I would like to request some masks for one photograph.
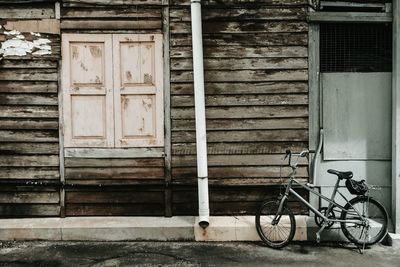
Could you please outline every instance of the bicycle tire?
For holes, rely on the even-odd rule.
[[[296,225],[295,218],[291,209],[286,204],[284,204],[280,220],[277,225],[272,225],[271,223],[277,212],[279,207],[279,200],[274,200],[272,201],[266,201],[261,204],[257,211],[256,216],[256,226],[257,232],[261,239],[264,244],[272,248],[276,248],[276,249],[285,247],[293,238],[295,233]]]
[[[356,210],[365,218],[367,218],[370,225],[368,227],[364,225],[352,223],[341,222],[341,228],[346,238],[357,245],[372,245],[382,240],[387,233],[388,221],[388,216],[384,207],[376,200],[372,198],[364,196],[360,196],[352,199],[345,206],[345,210],[342,211],[341,216],[341,220],[350,220],[348,219],[356,220],[361,218],[355,211]],[[373,235],[370,234],[371,231]]]

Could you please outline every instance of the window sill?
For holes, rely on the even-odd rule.
[[[64,157],[67,158],[162,158],[165,156],[163,147],[159,147],[155,148],[154,147],[150,148],[64,148]]]

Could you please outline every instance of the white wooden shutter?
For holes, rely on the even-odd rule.
[[[112,52],[112,36],[101,34],[63,34],[62,39],[62,79],[63,101],[64,131],[64,137],[65,147],[114,147],[113,107]]]
[[[134,34],[120,35],[113,35],[114,87],[115,125],[115,147],[138,147],[159,146],[163,146],[163,83],[162,34]]]

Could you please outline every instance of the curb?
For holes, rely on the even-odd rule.
[[[198,224],[198,217],[190,216],[178,216],[170,218],[158,217],[84,217],[50,218],[8,219],[0,219],[0,241],[23,240],[23,241],[34,240],[63,241],[260,241],[255,226],[254,216],[210,216],[210,226],[203,230]],[[318,230],[313,217],[303,216],[296,216],[296,226],[295,241],[316,241],[315,234]],[[339,228],[325,230],[321,236],[321,241],[347,241]],[[389,235],[389,239],[400,239],[400,235]]]

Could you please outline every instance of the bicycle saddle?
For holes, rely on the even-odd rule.
[[[353,172],[349,171],[345,172],[337,171],[338,170],[329,169],[327,172],[331,174],[337,175],[340,179],[351,179],[353,176]]]

